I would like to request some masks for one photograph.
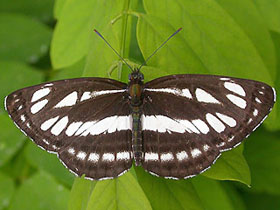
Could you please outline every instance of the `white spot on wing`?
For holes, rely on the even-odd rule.
[[[191,154],[193,158],[195,158],[201,155],[202,154],[200,150],[196,148],[195,147],[192,151],[191,149]]]
[[[24,122],[25,122],[26,119],[24,115],[21,115],[20,117],[23,123]]]
[[[204,144],[203,149],[205,152],[208,151],[210,147],[208,146],[210,145]]]
[[[46,122],[42,123],[40,128],[42,129],[40,130],[46,131],[47,130],[58,120],[59,116],[55,117],[45,121]]]
[[[95,91],[91,93],[92,97],[96,97],[102,95],[111,94],[123,92],[127,91],[124,89],[120,89],[122,90],[107,90]]]
[[[225,125],[217,118],[213,115],[209,113],[206,114],[206,119],[213,129],[219,133],[220,133],[225,130]]]
[[[160,158],[162,162],[163,161],[172,161],[174,158],[172,153],[165,153],[161,154]]]
[[[72,122],[68,127],[65,133],[66,133],[67,136],[72,136],[79,128],[82,124],[82,122]]]
[[[115,160],[115,158],[114,154],[110,153],[104,153],[102,157],[103,161],[107,161],[111,162]]]
[[[186,88],[181,90],[180,89],[172,88],[162,88],[154,89],[146,88],[145,91],[157,92],[166,93],[172,94],[178,96],[186,97],[187,98],[192,99],[192,96],[189,90],[189,89]]]
[[[220,78],[221,81],[226,81],[230,80],[230,78]]]
[[[258,110],[256,109],[254,109],[253,114],[255,117],[258,115]]]
[[[57,136],[65,129],[67,125],[69,120],[67,116],[66,116],[61,119],[52,127],[51,132],[52,134]]]
[[[31,113],[34,114],[35,114],[45,107],[45,106],[48,102],[48,100],[46,99],[43,100],[38,102],[34,104],[31,108]]]
[[[49,145],[49,143],[46,139],[42,139],[42,140],[45,144]]]
[[[199,134],[200,132],[194,125],[194,124],[187,120],[175,120],[179,122],[179,124],[183,125],[185,128],[185,130],[187,130],[191,132],[191,133],[193,132]]]
[[[220,142],[218,145],[217,143],[217,147],[223,147],[225,144],[225,142]]]
[[[77,155],[76,155],[78,159],[83,160],[86,158],[86,153],[82,151],[79,151]]]
[[[71,93],[61,100],[54,108],[59,108],[68,106],[72,106],[75,105],[78,98],[78,93],[75,91]]]
[[[84,92],[80,100],[81,101],[83,101],[91,98],[91,94],[88,90],[87,92]]]
[[[73,155],[75,155],[75,151],[74,148],[69,148],[68,150],[68,154],[69,153]]]
[[[182,96],[187,98],[192,99],[192,96],[189,90],[190,89],[184,88],[186,89],[182,89],[182,95],[181,93]]]
[[[158,161],[159,159],[159,157],[157,153],[149,152],[150,153],[145,153],[144,159],[146,160],[144,161]]]
[[[82,134],[80,135],[85,136],[86,136],[89,134],[94,135],[98,135],[107,131],[108,133],[112,133],[118,131],[125,130],[129,130],[133,129],[130,127],[132,126],[130,116],[112,116],[103,119],[99,121],[95,121],[91,123],[90,127],[86,128]],[[81,128],[77,131],[76,136],[78,132]]]
[[[170,118],[166,116],[160,115],[154,115],[148,116],[142,115],[142,129],[145,130],[150,130],[160,132],[162,133],[171,131],[181,133],[185,133],[186,131],[190,133],[194,132],[196,133],[200,133],[199,131],[190,121],[186,120],[175,120]]]
[[[220,102],[212,96],[212,95],[205,91],[199,88],[197,88],[195,92],[196,96],[196,97],[199,102],[212,103],[220,104]]]
[[[256,97],[255,100],[257,103],[262,103],[259,98]]]
[[[188,153],[187,155],[186,151],[180,151],[182,152],[178,152],[176,155],[177,159],[180,161],[188,159]]]
[[[42,88],[44,89],[40,89],[35,92],[34,93],[32,96],[31,102],[34,102],[44,97],[50,93],[50,88]]]
[[[237,124],[236,120],[233,118],[226,115],[220,113],[216,113],[216,114],[223,122],[231,127],[235,127]]]
[[[272,86],[272,89],[274,97],[274,102],[276,102],[276,91]]]
[[[209,128],[206,123],[199,119],[195,119],[197,120],[192,120],[192,123],[204,134],[206,134],[210,131]]]
[[[129,160],[130,159],[130,155],[129,152],[118,152],[116,158],[118,160]]]
[[[17,110],[21,110],[23,107],[24,106],[20,105]]]
[[[224,87],[232,92],[233,92],[240,95],[245,97],[246,95],[246,94],[243,88],[238,84],[230,82],[225,82],[224,85]]]
[[[227,94],[226,96],[232,103],[241,108],[244,109],[246,108],[247,104],[245,100],[237,96],[231,94]]]
[[[76,136],[79,135],[85,131],[96,122],[92,121],[87,121],[89,122],[85,122],[82,126],[81,125],[75,134]]]
[[[88,156],[88,160],[96,163],[97,161],[98,163],[99,158],[99,154],[95,153],[90,153],[89,158]]]

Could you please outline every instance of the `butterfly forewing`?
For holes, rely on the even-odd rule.
[[[129,114],[129,105],[127,100],[124,96],[126,89],[126,84],[109,79],[95,78],[81,78],[52,82],[26,88],[16,91],[6,98],[6,108],[10,116],[18,127],[37,144],[48,151],[57,153],[65,165],[75,173],[79,175],[86,174],[86,177],[97,179],[116,177],[121,173],[129,169],[132,163],[131,156],[131,124]]]
[[[144,154],[143,167],[148,171],[154,174],[161,176],[177,178],[186,178],[200,173],[209,167],[216,159],[222,151],[228,150],[236,146],[256,128],[264,119],[270,111],[275,101],[275,94],[273,88],[263,83],[249,80],[206,75],[173,75],[153,80],[145,85],[142,122],[143,126],[143,140]]]

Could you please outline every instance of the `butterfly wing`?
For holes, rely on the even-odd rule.
[[[39,146],[50,152],[58,153],[59,157],[66,166],[75,173],[79,175],[85,174],[87,178],[98,179],[116,177],[121,173],[129,169],[132,163],[131,154],[131,129],[129,115],[129,107],[128,102],[125,97],[126,93],[126,84],[114,80],[99,78],[79,78],[52,82],[26,88],[16,91],[8,96],[5,101],[5,106],[10,116],[18,127]]]
[[[274,89],[263,83],[249,80],[208,75],[173,75],[156,79],[145,84],[142,124],[143,128],[143,142],[144,154],[143,167],[150,172],[162,176],[176,178],[186,178],[200,173],[207,169],[219,156],[222,151],[231,149],[239,144],[246,137],[261,124],[272,108],[275,101],[275,93]]]

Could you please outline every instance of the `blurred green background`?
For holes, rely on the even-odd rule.
[[[89,0],[85,1],[71,0],[0,0],[0,144],[0,209],[117,209],[177,209],[242,209],[280,209],[280,117],[279,99],[269,117],[242,145],[231,151],[225,152],[210,170],[192,179],[177,181],[154,177],[145,172],[139,167],[133,167],[131,171],[117,179],[95,182],[77,178],[65,169],[54,154],[49,154],[39,148],[22,134],[14,125],[3,108],[4,97],[13,91],[28,86],[38,84],[44,81],[87,76],[111,77],[126,82],[129,70],[93,31],[94,28],[98,29],[121,55],[133,66],[139,65],[171,34],[181,26],[183,30],[152,58],[143,69],[146,81],[168,74],[189,73],[204,73],[231,76],[262,81],[271,85],[280,93],[280,0],[110,0]]]

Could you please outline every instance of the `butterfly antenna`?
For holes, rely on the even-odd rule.
[[[119,58],[133,71],[133,69],[125,60],[118,52],[114,49],[102,35],[95,29],[94,28],[94,32],[96,32],[98,36],[102,38],[109,47],[114,51],[116,55],[118,55]]]
[[[179,29],[167,38],[167,40],[162,43],[149,57],[143,62],[139,68],[139,71],[142,67],[142,66],[147,64],[148,60],[162,48],[172,37],[182,30],[182,28],[179,28]]]

